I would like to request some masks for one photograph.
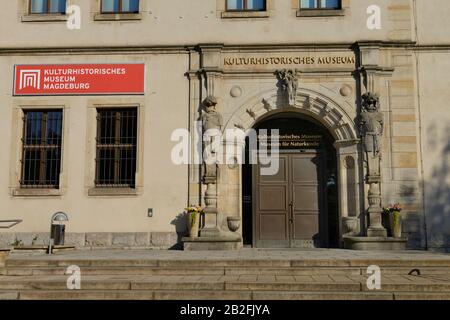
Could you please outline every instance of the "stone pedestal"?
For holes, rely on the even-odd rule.
[[[344,236],[344,248],[354,250],[386,250],[401,251],[406,250],[407,239],[405,238],[376,237],[362,237]]]
[[[205,182],[207,185],[207,189],[205,193],[205,201],[206,207],[204,210],[203,220],[203,225],[200,230],[200,237],[207,237],[207,238],[220,236],[220,231],[218,225],[218,220],[217,197],[217,186],[216,182],[215,177],[205,177]]]
[[[211,208],[207,207],[204,211],[204,226],[201,228],[200,233],[200,237],[207,237],[207,238],[220,236],[220,231],[218,227],[218,212],[217,208]]]
[[[223,236],[193,238],[185,237],[182,239],[185,251],[195,251],[218,250],[238,250],[242,248],[242,238],[237,235],[221,235]]]
[[[382,222],[382,213],[381,200],[380,183],[381,179],[379,175],[371,175],[373,176],[368,176],[367,181],[370,186],[369,189],[368,199],[369,205],[368,211],[370,222],[369,228],[367,230],[367,237],[387,237],[387,230],[383,227]]]

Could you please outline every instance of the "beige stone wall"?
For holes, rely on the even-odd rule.
[[[383,205],[401,203],[404,209],[403,214],[403,234],[408,237],[410,247],[424,247],[423,227],[424,221],[422,203],[422,192],[420,184],[419,165],[419,158],[417,120],[419,116],[417,112],[415,97],[416,85],[414,62],[414,55],[411,50],[399,49],[394,49],[389,52],[394,71],[391,78],[385,81],[385,86],[382,90],[387,98],[383,106],[385,114],[386,127],[383,142],[383,177],[384,183],[382,187],[383,191]]]
[[[417,31],[417,37],[420,44],[449,44],[449,38],[448,31],[450,27],[450,21],[448,18],[448,10],[449,2],[445,0],[436,0],[432,1],[426,0],[415,0],[411,2],[415,5],[415,17],[418,26]]]
[[[420,132],[422,160],[421,167],[423,171],[423,175],[425,198],[424,209],[426,214],[428,234],[428,246],[434,248],[448,248],[450,244],[450,209],[449,205],[450,193],[450,111],[449,107],[450,95],[449,91],[450,83],[448,76],[450,72],[450,50],[439,52],[417,52],[420,110]]]
[[[177,227],[174,221],[187,204],[188,173],[187,166],[175,166],[171,160],[171,150],[173,146],[170,139],[173,130],[180,128],[187,128],[188,119],[186,102],[188,98],[188,83],[184,75],[188,67],[187,54],[175,54],[91,55],[1,56],[0,61],[0,70],[3,75],[0,79],[1,96],[0,125],[0,133],[5,143],[4,152],[0,152],[0,202],[2,206],[0,219],[20,219],[24,221],[9,232],[48,232],[51,215],[56,211],[61,210],[68,213],[70,220],[66,232],[146,232],[153,231],[166,232],[185,231],[185,224],[181,221]],[[13,73],[13,64],[92,63],[106,63],[108,62],[121,63],[140,62],[146,64],[146,80],[145,96],[96,96],[34,97],[12,97]],[[105,106],[131,105],[139,107],[139,120],[137,191],[134,195],[101,196],[91,195],[88,191],[93,185],[95,138],[95,109],[96,105]],[[55,194],[43,196],[23,195],[15,193],[20,174],[21,118],[20,107],[60,106],[64,108],[64,136],[62,168],[62,189]],[[147,208],[153,208],[154,215],[151,219],[147,215]]]
[[[447,13],[449,2],[444,0],[436,0],[431,7],[430,1],[416,0],[415,15],[418,27],[417,31],[418,47],[414,54],[414,60],[417,76],[417,85],[416,98],[418,102],[418,112],[419,116],[417,125],[419,134],[417,138],[420,142],[420,154],[419,165],[423,180],[424,204],[423,209],[426,218],[428,247],[436,249],[450,248],[450,211],[449,207],[450,181],[450,111],[449,107],[450,93],[448,89],[450,85],[449,75],[450,71],[450,38],[448,34],[450,23]]]
[[[66,28],[65,21],[37,21],[22,22],[26,13],[26,0],[4,1],[0,23],[0,47],[74,47],[97,46],[137,46],[141,45],[156,46],[163,45],[167,46],[219,42],[233,44],[306,43],[348,43],[358,40],[411,40],[411,22],[406,20],[410,14],[410,0],[344,0],[345,15],[333,16],[297,17],[296,12],[298,6],[290,0],[269,2],[268,15],[258,18],[222,18],[223,0],[160,0],[142,1],[140,20],[103,21],[94,19],[99,12],[99,0],[69,0],[68,3],[80,5],[82,12],[82,30],[71,31]],[[382,29],[371,31],[366,28],[367,15],[366,11],[369,5],[379,5],[382,11]],[[9,30],[15,30],[15,37],[8,36]]]

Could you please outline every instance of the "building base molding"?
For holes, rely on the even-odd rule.
[[[216,250],[238,250],[242,248],[242,238],[239,236],[231,236],[227,236],[213,237],[203,237],[193,238],[185,237],[182,239],[183,243],[183,249],[186,251],[193,251]]]
[[[365,237],[347,236],[343,236],[344,244],[344,248],[352,250],[386,250],[401,251],[406,250],[407,240],[406,238],[377,237]]]
[[[0,267],[4,266],[4,263],[8,255],[9,255],[10,249],[4,248],[0,248]]]
[[[128,249],[126,248],[153,249],[181,249],[182,246],[180,240],[185,233],[169,232],[100,232],[74,233],[68,232],[65,236],[65,246],[73,246],[78,249],[115,248]],[[30,247],[48,246],[49,238],[49,232],[37,233],[20,232],[16,233],[0,233],[0,247],[13,247],[17,248],[20,247],[24,249]]]

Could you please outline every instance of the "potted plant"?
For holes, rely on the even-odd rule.
[[[193,238],[198,237],[200,220],[200,215],[203,211],[203,208],[200,206],[192,206],[192,205],[184,209],[187,211],[188,219],[188,225],[189,237]]]
[[[395,238],[401,238],[402,234],[402,224],[401,213],[402,209],[401,205],[399,203],[391,205],[392,204],[385,208],[384,207],[384,211],[388,213],[392,235]]]

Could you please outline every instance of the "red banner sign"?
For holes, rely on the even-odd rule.
[[[145,64],[73,64],[69,65],[15,65],[14,95],[97,95],[132,94],[130,95],[144,94]]]

